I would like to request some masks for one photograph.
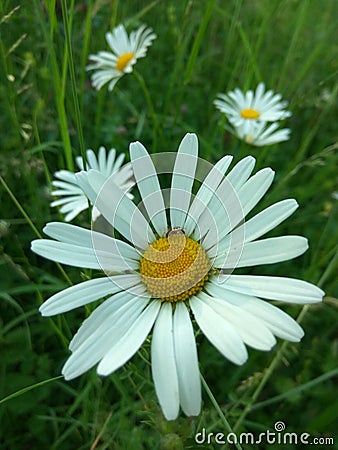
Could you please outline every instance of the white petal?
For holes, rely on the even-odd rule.
[[[55,241],[44,239],[32,241],[31,249],[39,255],[51,260],[64,264],[77,267],[104,270],[116,270],[120,271],[125,270],[134,270],[139,267],[139,263],[134,259],[121,256],[119,252],[115,253],[108,251],[91,248]]]
[[[244,242],[250,242],[262,236],[277,226],[294,212],[298,208],[298,203],[293,199],[288,199],[279,202],[267,208],[237,228],[230,234],[225,237],[218,245],[218,253],[220,254],[226,252],[232,246],[237,246]]]
[[[145,308],[149,300],[150,296],[145,290],[144,285],[136,285],[129,289],[117,293],[105,300],[93,311],[87,319],[85,319],[80,328],[72,339],[69,345],[69,349],[73,352],[82,347],[85,342],[87,343],[97,331],[98,327],[105,322],[110,322],[110,329],[115,329],[116,321],[111,319],[111,315],[119,310],[120,311],[124,311],[125,305],[129,303],[130,313],[134,309],[132,305],[141,305],[140,313],[144,307]],[[119,333],[118,329],[116,329],[116,333]]]
[[[161,190],[157,174],[153,163],[147,151],[141,143],[136,142],[131,144],[130,145],[130,156],[136,182],[142,198],[142,201],[153,224],[157,233],[162,237],[168,230],[165,207]]]
[[[239,190],[244,184],[247,181],[253,170],[255,165],[255,158],[251,156],[247,156],[238,162],[229,173],[226,178],[228,182],[230,182],[235,190]]]
[[[233,291],[239,292],[244,294],[256,296],[268,299],[300,304],[314,303],[322,301],[324,293],[321,289],[314,285],[302,280],[282,277],[259,276],[243,275],[232,275],[228,276],[219,277],[219,281],[224,284],[224,287]]]
[[[92,149],[88,149],[86,152],[87,166],[87,170],[92,169],[99,171],[100,171],[96,155]]]
[[[130,359],[140,347],[149,333],[153,325],[161,305],[160,301],[153,301],[148,306],[120,339],[116,341],[107,354],[103,358],[98,366],[97,371],[99,375],[107,375],[115,371]]]
[[[96,250],[104,250],[109,251],[113,254],[118,254],[123,257],[139,260],[139,255],[133,247],[122,241],[106,235],[102,233],[69,224],[67,224],[60,222],[51,222],[46,225],[43,230],[45,234],[61,242],[77,245],[89,248],[93,248]]]
[[[196,345],[192,324],[186,306],[181,302],[177,302],[173,320],[174,344],[175,358],[177,370],[179,386],[180,403],[184,413],[188,416],[195,416],[200,413],[201,405],[201,385],[200,378]]]
[[[217,162],[212,168],[203,182],[196,195],[192,203],[188,213],[184,227],[185,232],[188,237],[191,234],[195,227],[198,222],[200,216],[208,205],[216,190],[223,178],[225,173],[229,166],[232,160],[232,156],[227,155]]]
[[[90,171],[77,174],[77,178],[80,185],[86,194],[101,213],[109,222],[131,242],[136,246],[144,250],[155,237],[144,217],[136,206],[120,188],[115,183],[112,176],[102,184],[102,180],[98,176],[98,172]],[[89,197],[94,194],[94,198]]]
[[[265,323],[266,327],[270,329],[273,334],[281,338],[294,342],[298,342],[303,337],[304,333],[302,329],[298,323],[286,313],[275,306],[267,302],[252,296],[247,295],[228,290],[222,285],[214,281],[209,283],[206,289],[211,295],[215,295],[219,298],[221,298],[226,302],[236,306],[241,310],[248,312]]]
[[[245,215],[247,215],[253,208],[261,199],[270,187],[274,177],[275,173],[271,168],[264,168],[251,177],[238,191],[238,195]]]
[[[92,248],[92,243],[91,230],[90,230],[70,224],[66,224],[62,222],[50,222],[43,228],[43,232],[48,236],[52,238],[61,242],[77,245],[89,248]]]
[[[74,173],[67,170],[61,169],[63,170],[56,171],[54,174],[55,177],[66,182],[64,185],[68,187],[68,183],[72,184],[71,188],[75,183],[76,186],[76,180],[75,175]],[[54,185],[58,186],[59,181],[54,180],[53,182],[52,180],[52,185]]]
[[[79,200],[80,197],[80,200],[82,196],[81,195],[76,195],[72,196],[69,196],[57,199],[50,203],[50,206],[53,207],[63,205],[63,204],[75,202]],[[88,200],[86,200],[86,205],[88,208]],[[86,199],[84,195],[83,196]]]
[[[81,205],[75,206],[73,205],[72,211],[67,214],[66,214],[64,219],[66,222],[70,222],[72,220],[80,213],[89,206],[87,204],[85,209],[83,203],[82,202]],[[62,208],[60,210],[61,213],[63,213]]]
[[[51,260],[64,264],[77,267],[97,269],[101,269],[95,254],[92,249],[89,249],[85,247],[80,247],[75,245],[63,243],[46,239],[40,239],[32,242],[31,245],[31,250],[39,255]]]
[[[268,264],[284,261],[294,258],[304,253],[308,248],[308,244],[307,239],[301,236],[281,236],[283,237],[269,238],[258,241],[250,242],[244,245],[242,252],[236,267],[248,267],[257,265]],[[236,253],[236,248],[228,253],[217,256],[214,262],[215,267],[226,269],[234,268],[233,263],[232,252]]]
[[[192,188],[195,178],[195,174],[198,158],[198,143],[197,136],[191,133],[187,133],[181,142],[177,153],[173,171],[170,196],[170,212],[171,226],[172,228],[177,227],[183,228],[190,202]]]
[[[246,361],[248,356],[246,348],[241,338],[233,326],[206,304],[203,300],[203,296],[192,297],[189,302],[196,320],[203,333],[218,350],[228,359],[234,363],[240,365]]]
[[[43,316],[50,316],[68,311],[82,306],[113,293],[132,288],[132,287],[141,283],[140,276],[135,274],[126,274],[89,280],[70,287],[52,296],[40,306],[39,310]]]
[[[82,193],[81,189],[77,186],[75,179],[72,183],[61,181],[55,180],[51,182],[53,186],[60,188],[60,191],[54,191],[53,190],[52,195],[59,195],[59,192],[64,193],[60,195],[65,195],[65,193],[70,194],[82,194]]]
[[[60,208],[60,212],[64,214],[66,213],[73,212],[76,210],[84,210],[88,208],[88,201],[84,195],[83,196],[79,196],[77,200],[73,201],[71,201],[65,204]]]
[[[240,188],[238,192],[238,196],[244,212],[245,217],[261,199],[270,187],[273,180],[275,174],[273,170],[269,168],[264,168],[258,172],[253,176]],[[242,214],[240,214],[240,221],[242,218]]]
[[[215,293],[210,290],[212,297],[209,296],[202,292],[198,296],[199,300],[201,297],[205,303],[218,314],[219,314],[234,327],[236,331],[245,343],[253,348],[265,351],[270,350],[275,345],[276,341],[272,333],[262,320],[250,313],[239,307],[239,305],[229,303],[223,300],[220,294],[224,295],[224,291],[219,293]]]
[[[230,173],[225,179],[217,190],[215,194],[213,203],[210,202],[211,209],[215,222],[220,225],[215,241],[215,235],[207,236],[204,241],[205,248],[210,248],[215,245],[244,219],[247,213],[254,207],[267,191],[273,181],[274,172],[269,168],[262,169],[253,176],[240,187],[252,166],[250,158],[243,167],[245,176],[239,180],[233,179],[229,184]],[[235,190],[233,184],[237,185]]]
[[[89,199],[92,204],[94,204],[96,200],[97,194],[89,182],[88,177],[88,172],[84,171],[75,174],[76,180],[80,188],[88,199]],[[102,177],[101,173],[99,176]],[[102,185],[104,182],[103,180]]]
[[[164,414],[167,420],[173,420],[177,418],[179,410],[179,393],[177,372],[174,352],[173,333],[173,327],[172,306],[168,303],[164,303],[155,322],[152,338],[151,348],[152,374],[158,399]]]
[[[148,300],[135,297],[124,293],[120,293],[111,298],[106,301],[110,307],[105,307],[106,316],[98,320],[93,313],[87,320],[91,326],[92,332],[87,338],[82,340],[68,360],[62,370],[65,379],[72,379],[84,373],[104,357],[118,339],[125,334],[133,323],[140,315]],[[115,306],[115,302],[120,304]]]

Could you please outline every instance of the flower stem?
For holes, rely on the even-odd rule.
[[[64,152],[67,169],[73,172],[74,167],[71,142],[68,129],[67,116],[64,101],[64,86],[60,74],[57,58],[53,41],[55,15],[53,7],[52,9],[53,2],[52,1],[47,9],[50,22],[50,32],[48,32],[45,19],[41,13],[40,19],[40,23],[44,36],[51,62],[51,70],[55,94],[55,99],[60,127],[60,131],[64,147]],[[37,12],[42,10],[39,0],[35,0],[36,8]]]
[[[74,102],[75,116],[77,127],[79,141],[81,153],[83,160],[83,166],[86,167],[86,156],[84,144],[83,133],[81,123],[81,119],[79,103],[77,93],[75,73],[71,42],[70,33],[70,26],[68,17],[67,12],[67,0],[61,0],[63,20],[65,32],[66,41],[66,45],[68,53],[68,66],[70,75],[72,91],[73,100]]]
[[[36,236],[42,240],[42,236],[29,216],[25,210],[21,205],[10,188],[0,174],[0,182],[14,203],[29,225],[33,231]],[[61,265],[58,263],[56,263],[60,271],[68,283],[71,285],[73,284]]]
[[[234,431],[231,427],[219,405],[216,400],[207,383],[202,374],[200,374],[201,380],[204,388],[211,402],[215,408],[228,433],[234,433]],[[234,443],[235,447],[239,450],[243,450],[240,444],[238,443]]]
[[[39,387],[46,384],[60,379],[64,377],[62,375],[51,378],[47,379],[29,386],[23,388],[1,399],[0,400],[0,404],[4,403],[23,394],[24,394],[29,391]]]

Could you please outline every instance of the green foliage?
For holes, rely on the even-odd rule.
[[[273,428],[275,421],[284,420],[289,432],[307,432],[314,436],[334,436],[337,405],[333,378],[337,376],[337,286],[335,276],[337,269],[337,201],[331,195],[337,189],[337,47],[337,2],[333,0],[235,0],[126,2],[101,0],[16,2],[4,0],[0,4],[0,141],[1,209],[0,232],[0,436],[1,448],[14,450],[35,449],[65,450],[221,448],[215,444],[196,445],[194,435],[204,427],[210,432],[227,432],[227,428],[258,433]],[[236,367],[222,358],[200,333],[197,337],[202,373],[211,392],[205,391],[203,413],[195,419],[181,418],[174,422],[166,422],[160,412],[150,374],[148,342],[123,369],[105,379],[99,379],[94,370],[69,383],[58,377],[68,353],[68,342],[88,312],[84,309],[51,319],[40,318],[38,307],[48,296],[85,277],[76,269],[64,268],[30,253],[30,241],[38,236],[47,221],[62,219],[56,209],[50,210],[50,181],[55,170],[74,167],[74,157],[83,153],[83,148],[114,147],[126,153],[130,142],[140,140],[151,151],[175,151],[186,131],[197,132],[200,142],[200,156],[214,163],[226,153],[233,154],[236,160],[251,153],[257,158],[257,169],[270,165],[276,172],[275,183],[260,205],[259,209],[285,198],[296,198],[301,208],[270,235],[301,234],[309,239],[310,249],[303,257],[277,265],[251,269],[250,273],[290,276],[319,284],[327,293],[325,303],[303,309],[294,306],[282,307],[294,317],[300,313],[306,335],[300,344],[280,343],[268,354],[250,350],[249,362],[244,367]],[[235,88],[254,88],[260,80],[289,100],[293,116],[286,122],[293,132],[289,141],[263,149],[252,148],[224,131],[222,120],[212,104],[216,94]],[[136,72],[122,78],[110,94],[105,87],[98,93],[90,87],[89,76],[85,69],[89,55],[106,48],[104,33],[121,22],[130,30],[146,22],[158,35],[146,57],[137,62]],[[86,226],[88,218],[84,213],[76,221]]]

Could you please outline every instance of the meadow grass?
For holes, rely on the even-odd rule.
[[[258,0],[110,1],[106,0],[23,2],[4,0],[0,4],[0,137],[1,187],[0,386],[0,449],[22,450],[29,449],[67,450],[228,448],[217,443],[197,445],[193,436],[204,428],[209,432],[247,431],[256,433],[273,430],[275,422],[284,421],[289,432],[306,432],[314,436],[334,437],[338,406],[334,380],[337,375],[337,201],[331,196],[337,189],[337,21],[337,0]],[[149,340],[130,362],[108,378],[98,378],[94,369],[70,383],[58,375],[69,353],[68,342],[93,306],[48,319],[40,316],[38,306],[52,294],[90,276],[90,272],[62,266],[38,257],[30,251],[30,241],[42,235],[42,227],[49,221],[62,220],[62,215],[49,207],[51,182],[54,171],[64,168],[73,169],[75,156],[84,154],[85,149],[105,145],[127,153],[130,141],[140,140],[151,152],[175,151],[185,132],[197,132],[200,144],[200,156],[214,163],[225,154],[233,154],[235,161],[251,153],[257,159],[256,170],[269,165],[276,171],[275,182],[255,212],[283,198],[296,198],[300,205],[296,213],[268,235],[299,234],[308,237],[310,248],[302,257],[276,265],[246,269],[244,273],[289,276],[306,280],[318,285],[326,291],[325,303],[311,306],[281,306],[305,328],[305,337],[298,345],[279,340],[272,351],[266,353],[250,350],[250,358],[244,366],[238,367],[227,361],[198,332],[196,337],[204,389],[202,415],[193,419],[183,417],[168,423],[161,414],[150,373]],[[241,142],[224,130],[224,120],[212,104],[217,94],[238,87],[242,89],[255,88],[260,80],[289,100],[292,117],[284,124],[293,130],[290,141],[265,148],[255,148]],[[85,68],[89,55],[106,48],[104,33],[121,22],[130,30],[144,23],[152,27],[158,36],[145,58],[138,61],[133,73],[122,78],[111,93],[105,88],[98,92],[91,88]],[[84,213],[73,222],[90,227],[88,214]],[[266,448],[280,448],[276,443]],[[288,449],[300,448],[290,443]]]

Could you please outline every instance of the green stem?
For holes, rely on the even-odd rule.
[[[251,411],[256,410],[261,408],[275,403],[287,398],[305,391],[322,382],[338,375],[338,368],[336,368],[327,373],[325,373],[295,388],[290,390],[283,394],[278,395],[267,400],[257,403],[251,407]]]
[[[64,147],[64,151],[67,169],[74,172],[74,167],[71,143],[68,129],[67,118],[64,102],[64,94],[56,55],[54,47],[53,38],[55,23],[55,17],[54,8],[49,8],[47,3],[47,9],[49,14],[50,26],[50,34],[47,29],[45,18],[40,16],[40,22],[51,59],[51,68],[54,86],[56,105],[57,109],[61,135]],[[36,10],[42,11],[38,0],[35,0]]]
[[[230,433],[234,433],[234,431],[231,427],[229,423],[223,413],[218,403],[208,385],[201,373],[200,375],[202,383],[202,384],[211,402],[215,408],[221,420],[224,425],[227,432]],[[239,450],[243,450],[240,444],[238,443],[234,443],[235,447]]]
[[[207,27],[215,4],[215,0],[209,0],[204,14],[202,19],[195,39],[192,48],[186,67],[186,70],[184,76],[184,84],[188,84],[190,82],[194,69],[195,64],[201,44],[203,40]]]
[[[322,287],[327,278],[328,278],[333,270],[337,268],[338,250],[336,250],[335,254],[326,268],[318,283],[318,287]]]
[[[91,33],[91,29],[93,9],[94,4],[93,0],[90,0],[88,5],[87,10],[84,29],[85,29],[82,49],[81,56],[81,64],[80,77],[79,88],[80,96],[79,94],[80,102],[79,100],[80,106],[80,111],[83,111],[83,101],[85,84],[86,76],[87,76],[85,67],[89,50],[90,41]]]
[[[30,218],[13,193],[1,175],[0,176],[0,181],[4,188],[7,192],[12,200],[31,228],[38,238],[42,239],[42,236]]]
[[[59,376],[42,381],[30,386],[25,387],[14,393],[7,396],[0,400],[0,404],[4,403],[25,393],[36,388],[44,385],[53,381],[59,380],[59,379],[63,378],[61,374],[60,376]]]
[[[0,182],[3,186],[16,206],[27,222],[32,229],[35,234],[38,238],[42,239],[42,236],[28,215],[7,184],[0,174]],[[62,267],[59,263],[56,263],[60,271],[68,283],[70,285],[74,284],[72,282]]]
[[[83,159],[84,167],[86,167],[86,158],[81,120],[80,110],[78,98],[77,93],[75,73],[70,34],[70,30],[67,12],[67,0],[61,0],[62,6],[63,21],[64,25],[66,40],[66,44],[68,52],[68,64],[71,82],[73,101],[74,101],[75,115],[81,153]]]

